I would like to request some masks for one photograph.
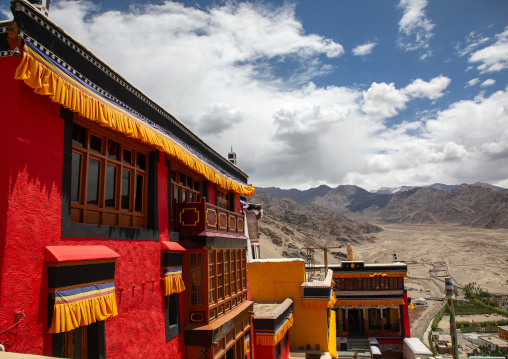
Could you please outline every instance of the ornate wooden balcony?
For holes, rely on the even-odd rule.
[[[183,235],[223,237],[239,238],[246,239],[244,232],[244,218],[242,214],[235,213],[207,203],[203,197],[201,202],[176,203],[176,217],[175,217],[176,231]]]

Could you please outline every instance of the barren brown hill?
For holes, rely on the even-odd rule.
[[[480,185],[473,185],[463,184],[451,190],[442,190],[431,187],[416,187],[409,190],[401,191],[391,194],[371,193],[357,186],[345,185],[326,191],[328,187],[324,186],[305,191],[291,190],[283,190],[271,188],[266,189],[280,196],[288,195],[303,204],[320,206],[339,213],[353,220],[358,221],[376,223],[438,224],[458,224],[480,228],[508,228],[508,190],[489,187],[484,184]]]
[[[276,256],[305,258],[305,252],[302,248],[310,247],[335,246],[345,245],[350,242],[357,243],[374,240],[376,238],[371,234],[383,231],[380,227],[366,223],[357,223],[333,211],[317,206],[303,206],[290,199],[272,196],[260,190],[256,190],[254,196],[249,199],[249,203],[258,203],[263,204],[264,217],[259,223],[259,230],[261,237],[261,241],[269,241],[279,247],[280,253]],[[343,251],[332,251],[331,256],[341,257]]]

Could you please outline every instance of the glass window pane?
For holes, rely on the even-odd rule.
[[[91,135],[90,138],[90,150],[96,151],[97,152],[102,153],[102,139],[94,135]]]
[[[137,154],[137,158],[136,167],[140,169],[146,169],[146,157],[144,154],[138,153]]]
[[[181,185],[185,185],[186,179],[186,175],[182,173],[180,173],[180,177],[179,175],[180,179],[179,184]]]
[[[182,193],[182,203],[186,203],[187,202],[187,198],[188,192],[185,190],[183,190]]]
[[[175,182],[176,182],[177,173],[175,171],[171,170],[171,180]]]
[[[129,164],[132,164],[132,154],[130,150],[123,149],[123,161]]]
[[[82,146],[80,147],[85,147],[86,137],[86,129],[76,124],[73,124],[73,138],[72,143],[75,145]]]
[[[130,178],[131,172],[127,170],[123,170],[122,175],[122,194],[121,203],[122,201],[121,208],[123,209],[127,209],[127,211],[130,207],[130,185],[131,181]]]
[[[135,194],[135,211],[142,211],[143,203],[143,181],[144,177],[142,175],[138,174],[136,175]]]
[[[195,181],[194,184],[194,190],[200,192],[200,187],[201,187],[200,183]]]
[[[116,203],[115,204],[116,195],[115,197],[116,191],[116,172],[117,166],[107,165],[106,181],[105,204],[106,207],[115,207]]]
[[[72,152],[72,162],[71,185],[71,201],[79,201],[80,185],[81,167],[81,163],[82,155],[74,152]]]
[[[101,165],[100,161],[90,158],[89,161],[88,179],[87,194],[87,203],[92,204],[98,205],[99,191],[99,187],[100,177],[99,179],[100,171],[100,165]]]
[[[179,187],[175,187],[174,194],[174,198],[178,204],[179,202],[180,204],[180,189]]]
[[[110,140],[108,140],[108,156],[113,159],[118,160],[120,151],[119,149],[120,147],[118,143],[114,141]]]

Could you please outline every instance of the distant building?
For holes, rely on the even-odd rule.
[[[375,264],[370,265],[360,261],[344,261],[338,265],[329,265],[325,274],[326,267],[321,265],[306,266],[302,259],[262,259],[249,262],[248,273],[250,286],[251,298],[255,303],[272,303],[275,307],[289,298],[293,301],[293,322],[289,329],[289,345],[292,350],[303,350],[309,352],[318,352],[328,351],[344,358],[352,355],[356,351],[359,356],[375,357],[379,356],[403,358],[403,348],[408,353],[422,350],[421,340],[414,338],[405,344],[404,339],[410,337],[407,294],[404,288],[404,279],[407,275],[407,265],[403,263]],[[261,343],[254,320],[254,342],[255,354],[260,350],[270,357],[275,350],[280,350],[283,359],[285,346],[272,342]],[[258,308],[254,304],[254,318],[258,317]],[[269,344],[270,348],[258,348]],[[271,273],[267,278],[266,273]]]
[[[508,326],[498,326],[498,334],[499,338],[506,340],[508,340]]]
[[[335,303],[335,296],[332,290],[332,270],[328,271],[327,275],[310,282],[306,282],[305,269],[305,262],[301,259],[262,259],[249,262],[248,274],[249,278],[251,298],[255,303],[282,303],[270,310],[264,306],[255,304],[254,311],[254,342],[256,359],[259,352],[264,354],[260,358],[270,358],[273,353],[281,352],[281,358],[287,358],[285,349],[289,343],[291,349],[306,348],[310,351],[323,352],[336,351],[336,342],[334,312],[329,310]],[[280,344],[281,340],[286,339],[281,331],[289,328],[289,342]],[[261,326],[261,322],[268,322],[268,314],[272,319],[271,328]],[[292,311],[291,315],[285,313]]]
[[[433,332],[432,334],[432,338],[434,345],[435,349],[437,350],[439,354],[452,354],[453,349],[452,346],[451,341],[451,337],[449,334],[445,334],[440,332]]]
[[[508,341],[495,336],[480,336],[479,339],[479,345],[482,346],[488,346],[491,350],[495,350],[497,346],[498,347],[502,350],[508,350]]]

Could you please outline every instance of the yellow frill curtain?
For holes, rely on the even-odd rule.
[[[302,299],[302,304],[304,308],[332,308],[334,307],[337,300],[334,292],[332,289],[332,293],[330,299]]]
[[[180,273],[176,275],[166,275],[164,278],[164,292],[165,296],[168,296],[175,293],[179,293],[184,291],[185,287],[183,279],[181,273],[181,266],[180,269]]]
[[[63,303],[55,304],[52,322],[49,332],[52,333],[58,333],[70,331],[80,326],[86,326],[98,321],[101,321],[118,314],[115,292],[114,292],[100,296],[69,303]]]
[[[271,346],[275,346],[285,335],[294,322],[293,313],[290,314],[290,315],[277,330],[274,334],[263,333],[259,333],[255,331],[256,341],[256,345]]]
[[[244,338],[244,355],[250,353],[250,336],[246,335]]]
[[[172,156],[177,158],[193,170],[204,176],[208,180],[219,185],[223,188],[249,197],[253,195],[254,187],[239,183],[222,174],[201,160],[165,134],[129,115],[127,111],[104,100],[100,96],[59,69],[53,64],[39,55],[32,49],[25,44],[23,54],[23,58],[15,73],[15,79],[23,81],[38,94],[49,96],[52,101],[57,103],[87,119],[141,141],[147,143]]]
[[[385,273],[374,273],[369,275],[371,277],[387,277],[387,274]]]

